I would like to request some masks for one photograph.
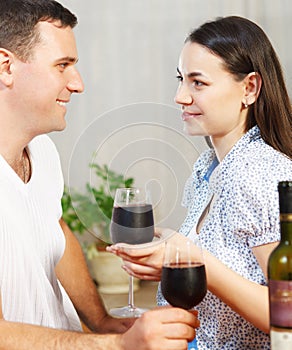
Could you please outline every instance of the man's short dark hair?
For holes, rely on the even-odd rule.
[[[39,34],[36,28],[37,23],[44,21],[58,21],[62,27],[70,26],[72,29],[77,23],[77,19],[75,15],[56,1],[52,0],[0,0],[0,47],[8,50],[14,53],[21,59],[25,61],[30,57],[33,48],[39,40]]]

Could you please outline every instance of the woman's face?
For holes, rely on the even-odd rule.
[[[180,57],[178,71],[179,86],[175,97],[175,101],[182,106],[182,118],[186,132],[191,135],[197,135],[210,136],[215,147],[217,141],[226,138],[233,144],[245,133],[245,123],[247,114],[247,110],[244,106],[245,101],[246,86],[245,79],[239,82],[235,80],[234,76],[224,68],[224,61],[206,48],[196,43],[187,42],[183,48]]]

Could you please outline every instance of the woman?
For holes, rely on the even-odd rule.
[[[179,243],[183,235],[193,238],[198,233],[204,250],[208,284],[208,294],[198,308],[201,325],[197,332],[199,350],[210,349],[270,349],[267,274],[267,261],[280,236],[278,219],[279,215],[277,185],[280,180],[292,180],[292,129],[291,108],[279,61],[266,35],[255,23],[243,18],[233,16],[206,23],[189,35],[181,52],[178,69],[179,86],[175,99],[182,108],[182,118],[186,132],[191,135],[209,136],[213,147],[201,155],[195,164],[192,175],[186,184],[183,203],[188,209],[188,214],[179,232],[171,238]],[[133,275],[145,279],[160,279],[163,251],[162,244],[159,249],[151,248],[137,251],[115,246],[110,250],[124,258],[126,270]],[[166,303],[158,289],[158,305]]]

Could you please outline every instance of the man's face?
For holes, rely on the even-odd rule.
[[[31,57],[27,63],[16,59],[14,67],[14,83],[13,88],[14,98],[13,106],[25,131],[29,133],[31,137],[41,134],[53,131],[59,131],[64,129],[66,125],[65,119],[66,109],[66,105],[69,101],[72,93],[79,93],[83,91],[83,83],[75,65],[77,61],[77,51],[75,39],[72,29],[69,27],[63,28],[58,26],[58,23],[45,21],[37,24],[41,39],[34,49]]]

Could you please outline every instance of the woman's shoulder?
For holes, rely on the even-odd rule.
[[[291,169],[292,165],[292,161],[289,157],[282,153],[278,151],[266,143],[261,136],[260,129],[256,126],[254,126],[241,138],[226,157],[226,163],[232,164],[237,167],[241,164],[243,166],[253,166],[258,172],[262,172],[269,168],[273,169],[279,166],[286,166]]]
[[[229,181],[231,182],[234,193],[240,194],[249,201],[254,203],[258,203],[259,207],[268,207],[273,203],[277,208],[278,198],[277,188],[279,181],[292,180],[292,161],[285,155],[277,151],[263,142],[257,145],[255,144],[250,147],[249,148],[248,152],[243,152],[242,156],[234,163],[233,169],[229,174]]]
[[[287,178],[292,178],[292,161],[289,157],[282,153],[276,150],[264,142],[260,142],[258,143],[253,143],[246,152],[243,153],[242,159],[239,159],[239,162],[244,166],[247,173],[249,175],[271,177],[276,177],[280,179],[283,177]]]

